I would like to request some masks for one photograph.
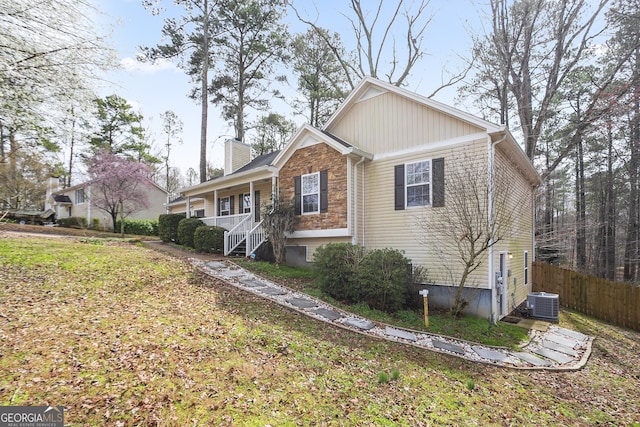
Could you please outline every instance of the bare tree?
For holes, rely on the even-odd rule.
[[[379,0],[375,8],[368,10],[362,6],[367,3],[360,0],[350,0],[349,5],[350,13],[344,15],[351,25],[356,44],[356,48],[352,55],[345,55],[341,53],[342,46],[315,22],[303,16],[296,7],[291,6],[299,19],[316,31],[317,35],[330,47],[341,66],[348,84],[353,89],[359,80],[366,76],[384,79],[397,86],[401,86],[405,84],[413,68],[426,55],[423,46],[424,34],[433,17],[427,12],[431,0],[423,0],[413,3],[403,0],[399,0],[395,3],[383,0]],[[462,79],[468,70],[453,77],[430,95],[431,98],[441,89],[456,83]]]
[[[448,165],[445,179],[447,191],[445,207],[439,208],[427,207],[417,219],[417,224],[421,232],[418,241],[428,249],[431,259],[436,259],[443,267],[449,280],[457,287],[451,310],[452,315],[460,315],[469,303],[463,293],[463,289],[471,284],[473,273],[486,262],[489,249],[504,240],[513,236],[516,220],[524,214],[523,207],[529,205],[526,192],[513,191],[514,175],[509,167],[497,167],[488,171],[486,157],[464,153],[460,153],[447,158]]]
[[[165,189],[169,192],[174,192],[177,188],[170,184],[176,180],[172,181],[170,175],[170,164],[169,164],[171,149],[175,143],[181,144],[183,140],[177,136],[183,131],[183,123],[177,115],[172,110],[166,110],[161,116],[163,123],[162,129],[166,136],[165,151],[163,158],[165,165]]]
[[[279,192],[278,196],[274,196],[272,202],[264,205],[262,209],[263,223],[268,240],[272,245],[276,266],[285,262],[287,234],[294,231],[295,211],[293,201],[283,197],[283,192]]]

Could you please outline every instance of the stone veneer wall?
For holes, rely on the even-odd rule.
[[[320,143],[311,146],[298,149],[280,170],[279,175],[279,186],[285,197],[292,200],[294,196],[294,178],[301,175],[318,172],[324,170],[328,170],[328,211],[317,214],[298,215],[295,225],[295,231],[326,229],[347,228],[347,217],[348,213],[347,204],[347,158],[343,155],[326,144]]]

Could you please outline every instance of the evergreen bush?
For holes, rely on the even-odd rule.
[[[367,253],[359,266],[358,273],[358,288],[361,292],[360,297],[368,303],[371,308],[390,313],[396,312],[404,307],[407,301],[410,278],[410,261],[398,250],[385,248],[373,250]]]
[[[163,214],[159,216],[158,223],[158,234],[160,238],[163,242],[168,243],[172,242],[177,243],[178,241],[178,226],[180,221],[185,218],[185,213],[176,213],[174,214]]]
[[[200,226],[195,230],[193,240],[195,249],[199,252],[223,253],[224,249],[224,236],[225,228],[214,226],[204,226]]]
[[[72,228],[87,228],[87,219],[84,217],[69,217],[67,218],[60,218],[56,219],[56,224],[63,227]]]
[[[368,252],[361,246],[348,243],[331,243],[320,247],[314,253],[314,265],[321,290],[335,299],[348,303],[366,303],[373,309],[393,313],[406,307],[408,302],[408,291],[411,280],[411,266],[409,261],[400,251],[392,249],[379,249]]]
[[[323,291],[334,298],[349,303],[354,303],[362,301],[362,296],[359,288],[358,273],[360,264],[365,256],[365,251],[363,247],[347,243],[331,243],[322,246],[317,249],[314,254],[314,267],[317,272],[320,287]]]
[[[129,219],[125,219],[124,226],[124,230],[125,234],[139,235],[146,236],[158,236],[158,226],[159,220],[151,220]],[[121,231],[121,220],[117,220],[116,230]]]
[[[205,225],[200,219],[194,218],[185,218],[179,221],[177,230],[178,240],[178,244],[194,248],[194,235],[197,228]]]

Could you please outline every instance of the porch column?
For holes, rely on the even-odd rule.
[[[254,201],[254,182],[250,180],[249,186],[250,186],[249,190],[250,196],[250,214],[253,217],[252,222],[253,223],[255,219],[255,215],[254,208],[255,210]]]
[[[186,199],[186,218],[190,218],[191,216],[191,209],[190,200],[190,196],[187,196]]]
[[[219,210],[218,203],[218,190],[214,190],[213,195],[214,193],[214,211],[212,215],[210,216],[214,217],[217,217],[218,215]],[[217,226],[217,223],[216,224]]]
[[[272,176],[272,199],[278,198],[277,197],[277,178],[276,176]]]

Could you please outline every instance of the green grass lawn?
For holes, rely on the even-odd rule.
[[[561,325],[597,336],[592,357],[585,368],[577,372],[518,371],[472,363],[464,360],[335,328],[198,274],[184,261],[131,243],[18,236],[0,235],[0,405],[64,405],[66,424],[74,426],[299,426],[388,425],[393,426],[504,425],[639,425],[640,401],[640,335],[573,313],[562,313]]]

